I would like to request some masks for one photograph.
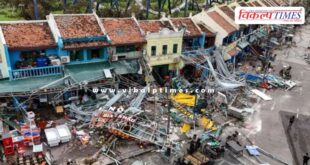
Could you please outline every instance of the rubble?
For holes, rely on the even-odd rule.
[[[141,72],[134,75],[121,75],[116,73],[117,68],[110,68],[102,71],[110,81],[105,83],[106,79],[99,79],[97,84],[90,81],[74,84],[74,90],[66,90],[72,88],[70,83],[65,84],[66,88],[60,93],[55,91],[53,102],[43,101],[46,107],[36,107],[30,96],[21,101],[14,99],[14,108],[6,111],[16,113],[13,118],[1,116],[0,127],[3,143],[5,157],[16,159],[21,164],[29,162],[33,164],[37,162],[52,164],[69,164],[75,162],[75,164],[122,164],[143,155],[155,154],[168,164],[176,163],[206,164],[221,160],[228,154],[236,160],[244,164],[267,163],[258,157],[264,155],[282,164],[286,163],[259,147],[254,145],[248,135],[255,129],[251,119],[258,111],[256,105],[261,101],[270,101],[275,98],[263,92],[273,89],[278,90],[283,89],[287,91],[297,86],[290,67],[282,67],[280,73],[275,73],[272,66],[276,60],[271,51],[260,51],[249,45],[249,52],[244,52],[246,57],[236,60],[232,56],[243,51],[236,47],[228,51],[218,47],[210,52],[201,49],[194,50],[181,55],[182,64],[191,66],[192,75],[186,76],[185,67],[178,69],[176,73],[171,72],[164,77],[158,76],[163,85],[159,84],[151,73],[158,74],[141,59],[139,65]],[[167,27],[176,31],[180,26],[191,25],[186,27],[185,37],[200,35],[202,31],[214,35],[207,27],[201,24],[197,26],[189,19],[178,19],[155,21],[139,21],[139,25],[132,17],[121,20],[111,18],[101,20],[104,25],[109,26],[106,30],[111,34],[112,43],[117,44],[129,43],[128,39],[130,32],[140,36],[134,39],[132,43],[145,42],[141,37],[143,33],[139,30],[138,25],[146,33],[159,30]],[[58,27],[65,38],[75,38],[84,37],[88,35],[99,36],[105,33],[98,24],[98,20],[89,15],[82,15],[71,18],[63,16],[55,16]],[[217,11],[212,11],[206,14],[215,21],[228,33],[235,31],[236,27],[232,26]],[[227,6],[220,9],[231,17],[232,12]],[[132,26],[122,31],[116,28],[123,24]],[[71,31],[63,31],[66,26],[72,26]],[[226,55],[230,55],[233,60],[225,60]],[[134,161],[134,164],[143,164],[143,161]],[[260,6],[255,0],[251,5]],[[105,90],[113,89],[113,92],[101,92]],[[145,81],[148,77],[153,81]],[[137,87],[132,92],[131,87]],[[74,21],[78,23],[73,26]]]

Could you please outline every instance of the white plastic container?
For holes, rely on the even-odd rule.
[[[60,137],[56,128],[49,128],[44,130],[45,132],[46,137],[48,145],[51,147],[58,146],[60,142]]]
[[[71,140],[72,136],[72,135],[67,125],[65,124],[61,125],[56,126],[56,128],[58,132],[60,139],[61,143],[69,142]]]

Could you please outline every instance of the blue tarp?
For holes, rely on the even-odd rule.
[[[248,73],[240,73],[239,76],[245,77],[247,81],[262,81],[263,79],[263,77],[259,75]]]

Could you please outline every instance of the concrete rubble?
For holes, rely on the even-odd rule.
[[[30,137],[24,140],[28,143],[40,142],[42,147],[32,159],[49,164],[77,164],[81,165],[124,164],[140,165],[146,163],[148,155],[157,155],[160,159],[157,164],[219,164],[225,161],[230,157],[236,164],[289,164],[276,156],[269,153],[249,139],[248,135],[258,129],[251,119],[257,111],[256,106],[260,101],[269,102],[273,100],[272,96],[264,93],[268,90],[290,90],[298,85],[291,75],[289,66],[283,66],[278,74],[271,67],[276,60],[273,53],[281,39],[276,38],[272,40],[275,45],[261,57],[249,54],[246,59],[235,64],[225,62],[223,52],[220,48],[209,54],[197,49],[196,55],[200,55],[204,60],[201,64],[195,55],[182,55],[182,58],[199,71],[199,76],[190,79],[181,74],[165,79],[165,86],[159,86],[156,81],[145,82],[141,80],[135,82],[112,72],[111,78],[123,79],[122,83],[115,81],[115,91],[104,93],[100,92],[94,93],[93,88],[80,86],[81,91],[91,94],[85,94],[81,97],[72,97],[65,104],[61,105],[62,109],[51,119],[54,123],[48,125],[46,120],[39,120],[43,116],[39,111],[37,115],[27,113],[28,117],[21,122],[17,120],[13,123],[5,118],[1,119],[1,125],[5,124],[14,128],[16,132],[12,131],[1,137],[12,136],[16,142],[19,138]],[[30,149],[22,144],[16,143],[15,150],[26,155]],[[137,87],[138,92],[125,92],[121,89],[127,89]],[[62,17],[61,21],[65,26],[72,21]],[[146,71],[150,68],[143,68],[145,76],[153,76]],[[288,27],[282,26],[278,30],[285,31]],[[24,157],[13,158],[23,162]],[[111,87],[100,86],[108,91]],[[158,92],[160,88],[169,92]],[[197,92],[196,89],[205,90],[205,92]],[[102,33],[98,27],[98,33]],[[7,159],[8,162],[13,160]]]

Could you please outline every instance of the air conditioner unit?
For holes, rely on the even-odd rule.
[[[61,65],[61,63],[59,59],[53,59],[52,61],[51,59],[51,64],[54,66]]]
[[[118,56],[117,55],[113,55],[111,60],[114,61],[118,61]]]
[[[70,57],[68,56],[62,56],[61,59],[61,63],[69,63],[70,61]]]

